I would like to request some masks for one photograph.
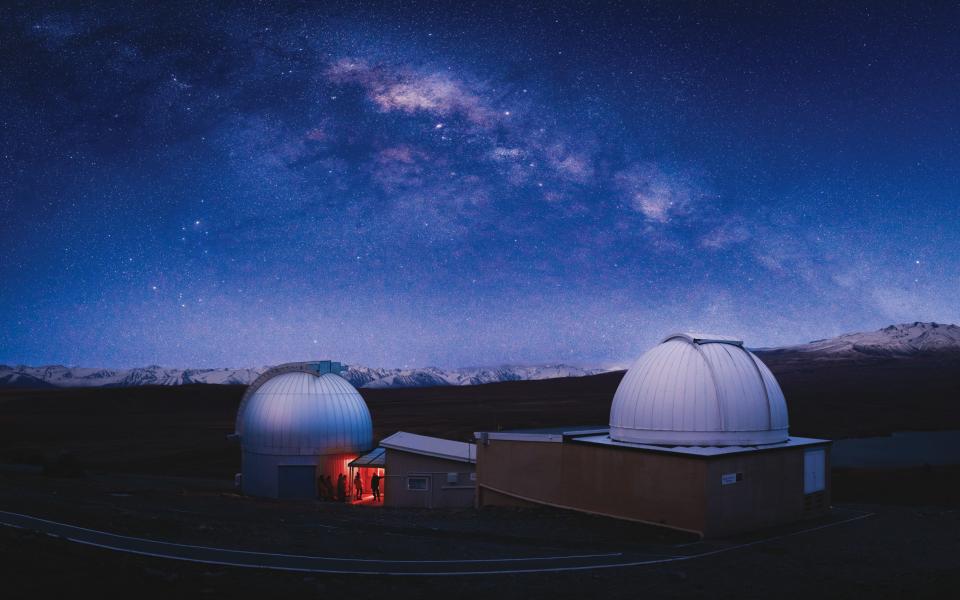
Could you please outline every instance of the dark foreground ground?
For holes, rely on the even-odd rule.
[[[191,544],[262,551],[362,558],[477,558],[617,552],[668,556],[723,549],[720,553],[668,564],[570,573],[449,577],[400,577],[324,575],[231,568],[125,555],[15,529],[0,528],[0,597],[95,597],[262,596],[496,598],[593,597],[950,597],[960,584],[960,466],[897,470],[836,470],[833,474],[835,517],[873,513],[869,518],[783,538],[784,531],[765,532],[747,539],[695,543],[683,535],[633,524],[551,510],[417,511],[258,501],[236,495],[231,488],[232,475],[239,469],[239,450],[228,441],[242,386],[186,386],[119,389],[0,390],[0,508],[111,532]],[[765,359],[776,373],[789,400],[792,434],[834,438],[861,436],[910,429],[960,429],[960,361],[956,357],[818,365],[774,355]],[[605,423],[621,372],[592,377],[457,388],[364,391],[380,438],[399,429],[466,440],[475,430]],[[734,545],[760,540],[757,544],[731,550]]]
[[[684,562],[579,572],[440,577],[355,576],[269,571],[190,563],[115,553],[17,529],[0,528],[0,562],[4,567],[4,597],[132,596],[136,597],[317,596],[416,598],[544,598],[549,597],[666,598],[949,597],[960,583],[960,512],[957,508],[884,504],[842,504],[833,522],[870,513],[866,518],[832,525],[829,520],[732,540],[698,542],[684,535],[638,525],[553,510],[413,511],[255,500],[235,495],[221,482],[198,479],[106,475],[66,478],[7,473],[0,475],[0,502],[6,510],[25,512],[128,535],[199,545],[297,554],[417,560],[565,555],[570,553],[621,552],[655,556],[675,556],[720,551]]]

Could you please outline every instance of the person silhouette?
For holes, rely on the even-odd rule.
[[[332,501],[336,499],[334,485],[329,474],[324,477],[323,485],[325,492],[327,500]]]

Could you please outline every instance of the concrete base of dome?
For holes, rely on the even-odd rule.
[[[350,475],[349,462],[358,457],[360,453],[348,453],[306,456],[300,455],[273,455],[244,451],[242,455],[242,490],[245,495],[270,498],[313,499],[317,497],[315,478],[321,475],[329,475],[335,484],[339,474]]]
[[[764,430],[758,431],[680,431],[644,430],[611,426],[609,436],[614,440],[626,443],[671,446],[760,446],[785,442],[789,436],[787,429]]]

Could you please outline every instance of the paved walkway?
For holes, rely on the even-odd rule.
[[[813,527],[743,543],[717,546],[692,544],[673,548],[681,553],[674,555],[662,555],[614,552],[610,553],[530,557],[499,557],[484,559],[419,560],[394,560],[294,555],[208,547],[153,540],[104,532],[17,513],[0,511],[0,525],[31,530],[73,542],[128,553],[184,561],[239,567],[319,573],[415,576],[481,575],[556,572],[639,566],[692,560],[727,552],[859,520],[872,515],[867,513]]]

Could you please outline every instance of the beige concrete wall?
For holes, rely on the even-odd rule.
[[[686,530],[702,532],[706,526],[705,519],[706,502],[704,484],[706,466],[702,460],[663,454],[632,451],[577,443],[564,443],[564,469],[566,478],[572,484],[565,486],[565,501],[570,506],[583,507],[592,512],[659,524]],[[584,482],[579,485],[572,483],[578,480]]]
[[[481,443],[477,445],[477,482],[493,489],[505,491],[513,495],[543,501],[562,497],[561,484],[563,480],[562,467],[562,443],[540,442],[526,442],[502,440],[490,440],[488,445]]]
[[[694,531],[713,537],[728,535],[793,521],[821,514],[829,508],[829,447],[826,456],[826,489],[815,503],[803,495],[803,452],[814,447],[769,450],[712,458],[694,457],[601,446],[567,441],[563,443],[490,440],[487,445],[478,444],[478,506],[503,505],[520,506],[538,503]],[[722,474],[743,473],[741,482],[721,486]]]
[[[825,490],[815,503],[805,502],[803,452],[818,447],[805,447],[747,453],[711,459],[708,463],[706,486],[708,499],[707,514],[708,527],[705,534],[713,537],[727,535],[795,521],[824,514],[830,506],[829,449],[827,445],[825,472]],[[722,475],[742,473],[742,481],[722,486]]]
[[[705,526],[704,465],[702,461],[686,458],[620,450],[570,442],[529,442],[490,440],[488,445],[478,444],[478,505],[517,505],[516,499],[634,520],[650,522],[692,531],[701,531]]]
[[[474,464],[427,456],[390,449],[386,449],[385,464],[386,478],[384,486],[384,504],[390,506],[434,508],[457,507],[473,507],[475,502],[475,482],[470,479],[470,473],[476,472]],[[425,491],[407,490],[407,479],[409,475],[424,476],[430,478],[429,489]],[[447,473],[458,473],[458,482],[453,484],[447,482]]]
[[[529,508],[542,507],[544,503],[528,501],[496,491],[487,487],[477,486],[477,507],[492,506],[502,506],[520,508]]]

